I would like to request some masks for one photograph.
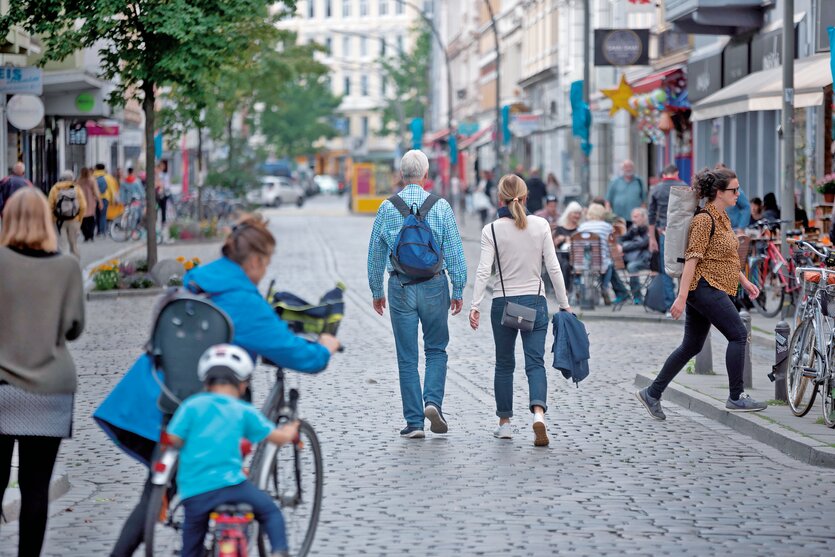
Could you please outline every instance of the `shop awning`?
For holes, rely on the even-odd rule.
[[[706,120],[746,112],[774,110],[782,110],[782,67],[757,72],[741,79],[694,104],[691,116],[692,121]],[[794,107],[799,108],[818,106],[823,104],[823,88],[833,82],[829,67],[829,53],[795,60],[794,83]]]
[[[464,139],[459,142],[459,150],[463,150],[468,148],[479,142],[483,138],[490,138],[489,134],[493,131],[493,127],[491,125],[480,130],[474,134]]]
[[[635,94],[640,94],[647,93],[663,86],[664,83],[667,78],[676,73],[681,71],[681,66],[677,66],[638,79],[634,82],[630,84],[632,89]]]
[[[424,137],[423,143],[429,145],[435,142],[443,139],[447,137],[450,132],[450,128],[446,128],[441,130],[436,131],[425,134]]]

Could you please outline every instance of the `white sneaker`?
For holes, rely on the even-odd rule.
[[[534,446],[549,446],[549,440],[546,426],[543,415],[536,414],[534,420],[532,427],[534,432]]]
[[[493,433],[494,437],[501,439],[512,439],[512,432],[510,422],[503,424],[499,425]]]

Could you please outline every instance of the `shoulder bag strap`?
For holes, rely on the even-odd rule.
[[[495,224],[491,223],[491,229],[493,237],[494,243],[494,247],[496,254],[496,260],[500,277],[500,282],[502,287],[503,297],[506,297],[501,268],[498,248],[496,238],[494,225]]]

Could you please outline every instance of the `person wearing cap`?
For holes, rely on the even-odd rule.
[[[198,366],[198,376],[204,384],[205,391],[189,397],[178,407],[166,429],[171,444],[180,449],[177,477],[177,488],[185,511],[182,557],[199,557],[205,554],[203,543],[207,532],[210,512],[218,506],[226,504],[247,504],[252,507],[256,518],[269,539],[272,550],[271,557],[283,557],[288,555],[287,537],[282,513],[273,499],[245,478],[240,444],[243,438],[254,444],[265,441],[279,445],[292,442],[298,435],[299,421],[289,422],[278,427],[249,403],[240,400],[246,391],[254,365],[247,351],[237,346],[223,344],[210,347],[201,357]]]

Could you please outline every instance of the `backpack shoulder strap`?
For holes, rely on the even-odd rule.
[[[404,200],[397,194],[394,194],[388,198],[388,200],[401,214],[404,218],[409,216],[410,212],[410,209]]]
[[[439,195],[434,194],[430,194],[427,198],[422,204],[419,209],[419,216],[424,219],[425,219],[431,209],[440,199]]]
[[[714,217],[710,213],[710,212],[701,207],[697,207],[695,215],[702,214],[707,214],[711,221],[711,229],[709,237],[710,240],[714,236],[715,230],[715,221]]]

